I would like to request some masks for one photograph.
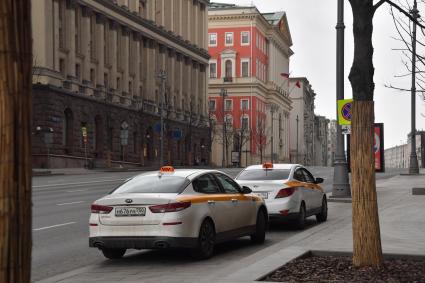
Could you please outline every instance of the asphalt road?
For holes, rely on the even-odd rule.
[[[36,281],[92,264],[106,261],[98,250],[88,247],[88,221],[91,203],[106,194],[126,179],[138,173],[136,172],[108,172],[83,175],[71,175],[40,177],[33,177],[33,244],[32,267],[32,281]],[[280,224],[271,225],[265,245],[255,246],[250,244],[248,238],[239,239],[230,243],[219,245],[213,261],[219,261],[236,260],[296,234],[298,232],[290,227]],[[324,188],[328,193],[332,188],[333,168],[319,167],[309,168],[316,177],[325,177]],[[176,256],[173,251],[137,251],[126,256],[129,258],[136,257],[141,254],[149,253],[149,258],[156,258]],[[383,174],[378,174],[376,178],[386,178],[396,175],[400,171],[393,171]],[[236,176],[240,169],[223,169],[229,175]],[[317,225],[313,217],[308,222],[310,227]]]

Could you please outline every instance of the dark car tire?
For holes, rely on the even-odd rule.
[[[321,211],[320,213],[316,215],[316,219],[318,223],[325,222],[327,220],[328,210],[326,197],[323,197]]]
[[[110,248],[102,248],[101,250],[104,256],[109,259],[118,259],[122,258],[126,251],[126,249],[122,248],[118,248],[114,249]]]
[[[207,219],[205,220],[204,220],[200,228],[198,239],[197,247],[196,248],[192,250],[192,255],[194,258],[202,260],[202,259],[206,259],[210,258],[213,254],[214,253],[215,237],[215,229],[213,224],[211,220]]]
[[[267,216],[262,208],[258,213],[257,216],[256,225],[256,229],[255,233],[250,235],[251,241],[256,244],[260,244],[264,243],[267,226]]]
[[[306,217],[306,213],[305,204],[302,202],[300,206],[300,209],[296,221],[295,219],[295,224],[297,229],[302,230],[305,228]]]

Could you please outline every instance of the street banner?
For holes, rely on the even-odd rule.
[[[374,126],[374,142],[373,146],[375,161],[375,172],[385,172],[384,153],[384,127],[383,123],[375,123]],[[349,172],[351,172],[351,168],[350,147],[350,135],[347,135],[348,140],[347,141],[347,158],[348,168]]]
[[[338,121],[339,125],[343,126],[344,125],[351,125],[352,107],[352,105],[353,99],[347,99],[343,100],[338,100]]]
[[[82,127],[81,129],[82,131],[83,143],[86,144],[87,144],[88,140],[87,139],[87,129],[86,127]]]

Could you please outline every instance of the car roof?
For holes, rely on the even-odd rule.
[[[205,169],[175,169],[174,172],[166,172],[162,173],[164,175],[177,176],[185,178],[192,180],[198,176],[207,173],[220,173],[224,174],[226,173],[217,170]],[[159,170],[155,171],[151,171],[140,174],[135,176],[135,177],[148,176],[156,176],[161,173],[160,172]]]
[[[268,168],[268,170],[277,169],[283,169],[290,170],[295,167],[299,167],[298,166],[302,167],[302,165],[298,164],[280,163],[274,163],[273,166],[273,168]],[[263,169],[263,165],[261,164],[257,165],[252,165],[245,168],[244,170],[254,170]]]

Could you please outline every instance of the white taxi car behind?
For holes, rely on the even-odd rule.
[[[215,243],[243,236],[251,236],[251,240],[256,243],[263,243],[268,220],[268,214],[264,201],[259,197],[251,193],[249,188],[242,188],[231,178],[222,172],[214,170],[197,170],[185,169],[175,170],[171,166],[162,167],[160,171],[150,172],[138,175],[128,180],[106,196],[94,202],[91,207],[89,247],[98,247],[108,259],[119,258],[123,256],[127,249],[149,249],[175,247],[192,249],[193,255],[199,258],[208,258],[212,256]]]
[[[242,186],[246,186],[252,189],[253,192],[261,196],[265,199],[270,219],[271,220],[275,219],[294,220],[300,229],[304,228],[306,217],[316,215],[317,222],[322,222],[327,220],[327,199],[323,189],[319,184],[323,182],[323,178],[314,178],[312,174],[304,167],[298,164],[279,164],[265,163],[262,165],[255,165],[247,167],[239,173],[235,180]]]

